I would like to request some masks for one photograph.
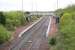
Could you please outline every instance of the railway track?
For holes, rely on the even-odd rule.
[[[46,37],[46,32],[48,28],[50,17],[51,16],[45,16],[47,17],[43,17],[43,19],[42,19],[36,24],[31,28],[25,32],[24,33],[18,40],[13,43],[13,45],[11,45],[9,50],[41,50],[40,45],[43,41],[43,40],[47,40]]]

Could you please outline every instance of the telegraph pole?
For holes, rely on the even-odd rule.
[[[36,10],[35,8],[36,12],[37,17],[38,16],[37,5],[37,0],[35,0],[35,6]]]
[[[57,10],[58,8],[58,0],[57,1]]]
[[[32,1],[31,6],[32,4],[31,11],[33,11],[33,0]]]
[[[22,1],[22,15],[24,18],[24,14],[23,5],[23,0]]]

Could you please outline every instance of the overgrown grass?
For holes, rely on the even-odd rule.
[[[64,12],[60,19],[59,32],[60,35],[58,37],[60,38],[57,38],[58,43],[56,47],[56,50],[75,50],[75,6],[73,5],[74,6],[70,6],[62,10],[64,11]]]

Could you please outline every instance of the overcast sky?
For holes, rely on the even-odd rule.
[[[56,9],[57,9],[57,0],[23,0],[23,10],[26,11],[52,11]],[[22,0],[0,0],[0,11],[4,11],[17,10],[22,10]],[[74,4],[75,2],[75,0],[58,0],[58,8],[63,8],[71,4]]]

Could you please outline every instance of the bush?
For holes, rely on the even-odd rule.
[[[49,44],[52,46],[56,45],[56,38],[53,38],[49,39]]]
[[[32,21],[39,19],[36,17],[36,16],[32,16]]]
[[[75,47],[72,46],[75,46],[75,39],[74,41],[75,37],[75,19],[73,18],[71,13],[67,13],[66,15],[66,12],[63,16],[63,22],[61,19],[62,22],[60,24],[60,33],[61,31],[63,35],[61,36],[64,36],[63,41],[64,46],[63,44],[64,50],[75,50]]]
[[[0,44],[4,43],[4,42],[8,41],[11,36],[10,32],[5,29],[1,24],[0,27]]]
[[[10,31],[12,31],[16,29],[16,27],[18,27],[25,24],[25,18],[22,13],[21,11],[12,11],[8,12],[4,12],[4,14],[6,17],[6,28]]]

